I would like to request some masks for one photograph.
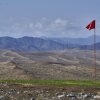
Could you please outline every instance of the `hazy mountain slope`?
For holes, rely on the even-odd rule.
[[[86,50],[90,50],[93,49],[93,37],[86,38],[82,39],[84,38],[80,39],[82,38],[76,39],[70,39],[70,42],[68,37],[67,39],[65,38],[45,38],[29,37],[16,38],[6,37],[0,37],[0,49],[3,50],[9,50],[16,51],[25,52],[40,51],[56,51],[70,49],[74,48]],[[99,51],[100,49],[100,43],[98,42],[96,43],[96,47]],[[100,41],[98,36],[97,41],[99,41]],[[89,44],[90,42],[91,40],[91,44]],[[79,41],[81,42],[78,42]],[[72,42],[74,43],[71,43]]]
[[[45,40],[40,38],[30,37],[15,38],[7,37],[0,37],[0,49],[5,49],[19,51],[44,51],[48,50],[46,51],[55,50],[62,50],[66,48],[66,45],[59,43],[56,42],[51,40]]]
[[[84,50],[82,49],[87,50],[93,50],[94,48],[94,44],[90,45],[84,45],[80,46],[80,49]],[[96,50],[100,50],[100,42],[95,44],[96,48]]]
[[[63,50],[69,48],[77,48],[80,46],[76,44],[70,44],[68,45],[64,43],[60,43],[53,40],[45,39],[34,37],[25,37],[27,36],[20,38],[3,37],[0,37],[0,49],[3,50],[3,49],[7,50],[22,51],[22,52],[25,51],[29,52],[34,51],[48,51],[59,50]]]
[[[66,44],[75,44],[84,45],[88,45],[93,44],[94,36],[89,36],[91,37],[83,38],[45,38],[45,39],[49,40],[47,39],[55,41],[59,43]],[[96,38],[96,42],[100,42],[100,36],[97,35]]]

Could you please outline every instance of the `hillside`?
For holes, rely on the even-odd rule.
[[[0,51],[0,79],[18,79],[16,78],[23,79],[59,79],[92,79],[94,74],[93,73],[93,55],[92,51],[90,51],[70,49],[70,50],[63,51],[57,52],[44,52],[26,53],[20,53],[12,51],[4,50],[6,51]],[[97,79],[100,79],[100,51],[98,51],[97,54]]]

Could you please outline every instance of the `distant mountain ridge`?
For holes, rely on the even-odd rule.
[[[0,37],[0,49],[5,49],[9,50],[26,52],[39,51],[48,51],[59,50],[63,50],[71,48],[86,49],[92,49],[93,45],[93,38],[92,36],[87,38],[46,38],[30,37],[25,36],[21,38],[4,37]],[[97,48],[99,51],[100,47],[100,36],[98,36],[97,39],[98,43],[97,44]]]
[[[85,45],[89,45],[93,44],[94,36],[88,36],[90,37],[82,38],[66,38],[68,37],[60,38],[47,38],[47,39],[55,41],[61,43],[68,44],[72,44]],[[96,37],[96,41],[97,43],[100,42],[100,36],[98,34]],[[45,37],[45,39],[46,39],[46,38]]]
[[[27,36],[20,38],[5,37],[0,37],[0,49],[5,49],[17,51],[43,51],[58,50],[62,50],[66,48],[66,45],[60,43],[50,40],[45,40],[41,38],[33,37],[25,37]]]

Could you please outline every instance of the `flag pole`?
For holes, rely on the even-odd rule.
[[[93,49],[94,61],[93,74],[94,79],[96,80],[96,33],[95,20],[94,20],[85,27],[90,30],[93,29],[94,29],[94,40]]]
[[[96,29],[94,27],[94,78],[96,81]]]

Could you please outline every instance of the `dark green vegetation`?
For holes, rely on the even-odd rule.
[[[47,85],[52,86],[82,86],[95,87],[100,87],[100,81],[92,80],[94,81],[82,80],[84,81],[80,80],[0,80],[0,83],[6,83],[19,84],[28,84],[41,85],[45,85],[49,86]]]

